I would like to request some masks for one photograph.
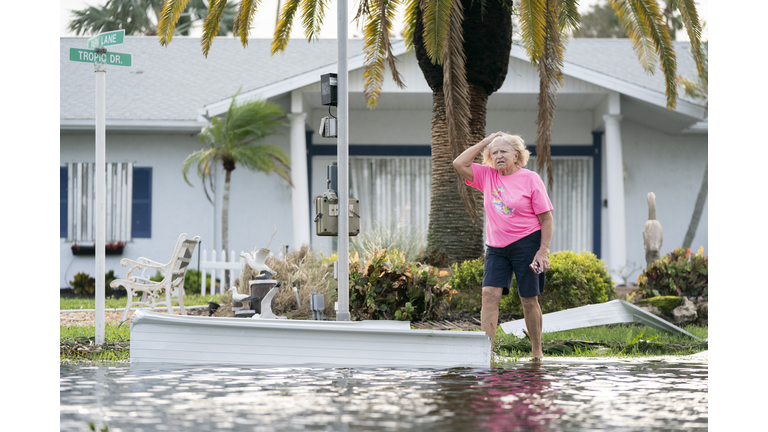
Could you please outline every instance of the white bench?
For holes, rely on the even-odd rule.
[[[126,321],[131,307],[155,307],[159,305],[166,305],[169,314],[172,314],[172,302],[176,302],[180,307],[182,315],[187,315],[183,303],[185,274],[195,248],[200,242],[199,235],[188,241],[186,233],[182,233],[178,240],[171,259],[168,263],[164,264],[140,256],[136,261],[124,258],[120,261],[123,267],[130,266],[125,279],[118,279],[111,282],[110,287],[115,288],[122,286],[126,288],[127,302],[122,321]],[[164,277],[160,282],[151,281],[146,274],[146,270],[159,270]],[[132,297],[140,292],[142,293],[141,301],[134,302]],[[142,270],[142,274],[131,276],[135,270]]]

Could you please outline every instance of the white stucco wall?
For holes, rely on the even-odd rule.
[[[106,271],[113,270],[118,277],[124,277],[126,269],[118,263],[122,257],[135,259],[142,256],[161,262],[167,262],[180,234],[185,232],[191,237],[198,235],[202,238],[202,248],[212,250],[214,235],[214,206],[206,199],[201,182],[193,167],[187,175],[193,186],[189,186],[183,179],[181,165],[186,156],[203,147],[195,134],[112,133],[108,132],[106,139],[106,162],[121,162],[134,161],[138,167],[152,167],[152,238],[136,238],[127,244],[122,256],[106,256]],[[232,175],[230,197],[229,248],[238,252],[266,246],[277,225],[278,231],[269,248],[277,252],[279,244],[290,244],[292,237],[290,187],[274,173],[270,175],[250,171],[238,165]],[[92,133],[61,133],[60,163],[94,161],[94,138]],[[94,276],[94,257],[72,256],[70,242],[60,238],[60,287],[68,287],[75,273],[84,272]],[[263,143],[277,145],[289,153],[287,128],[282,136],[268,137]],[[197,250],[192,262],[192,268],[197,268]],[[220,230],[220,215],[216,220],[216,229]],[[223,174],[219,184],[223,187]],[[258,201],[264,205],[252,205]],[[220,242],[220,231],[216,236]]]
[[[558,110],[555,116],[551,133],[551,145],[592,145],[592,111],[576,111]],[[505,111],[497,110],[488,112],[486,118],[486,134],[501,131],[521,136],[527,145],[535,145],[536,131],[537,130],[535,122],[538,113],[534,111]]]
[[[622,146],[624,165],[627,261],[644,268],[645,262],[642,232],[648,217],[647,193],[652,192],[656,195],[657,219],[661,224],[663,231],[662,256],[681,246],[689,225],[703,176],[708,154],[706,134],[683,134],[669,135],[624,119],[621,124]],[[691,246],[692,252],[696,252],[701,245],[704,249],[704,254],[708,254],[708,199]],[[607,229],[603,223],[603,256],[610,252],[606,241]],[[634,283],[642,270],[637,270],[629,276],[628,281]],[[604,218],[608,215],[603,208]]]

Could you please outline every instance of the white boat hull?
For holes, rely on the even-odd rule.
[[[170,315],[140,310],[134,313],[131,322],[131,363],[206,365],[221,364],[286,366],[380,367],[490,367],[490,338],[481,332],[463,331],[412,330],[408,321],[374,321],[346,322],[328,321],[228,318]]]
[[[640,323],[666,331],[684,334],[695,339],[699,338],[665,320],[654,315],[649,312],[623,300],[613,300],[605,303],[594,304],[546,314],[543,314],[542,333],[555,332],[600,325],[630,323]],[[504,323],[499,325],[505,333],[514,335],[521,338],[525,335],[522,330],[526,327],[523,319]]]

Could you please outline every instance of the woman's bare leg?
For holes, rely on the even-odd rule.
[[[499,287],[483,287],[482,290],[481,326],[482,332],[483,330],[490,339],[492,348],[495,338],[495,336],[498,323],[499,305],[502,295],[503,290]]]
[[[529,336],[531,340],[532,350],[532,357],[543,358],[543,353],[541,341],[542,327],[542,312],[538,300],[538,296],[534,297],[526,298],[521,297],[524,314],[524,318]]]

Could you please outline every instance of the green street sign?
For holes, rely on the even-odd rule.
[[[105,46],[112,45],[122,44],[124,42],[125,30],[121,29],[102,33],[88,40],[87,45],[87,49],[93,49]]]
[[[132,58],[130,54],[109,52],[98,54],[92,50],[70,48],[70,61],[75,61],[93,63],[105,63],[110,65],[131,67],[132,63]]]

